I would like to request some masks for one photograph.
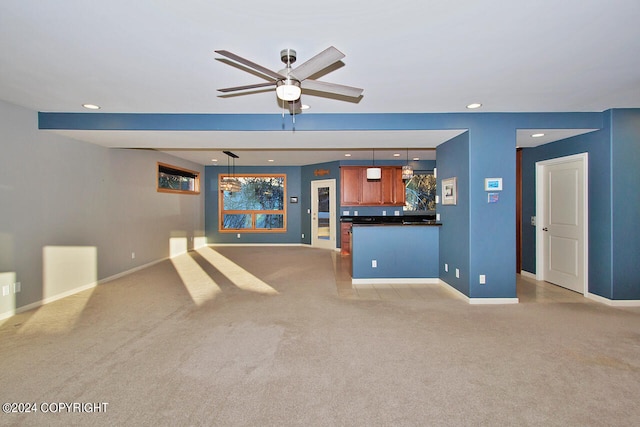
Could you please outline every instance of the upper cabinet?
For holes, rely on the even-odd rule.
[[[367,167],[355,166],[341,166],[341,206],[403,206],[405,203],[405,188],[402,179],[402,172],[401,167],[395,166],[381,166],[381,179],[377,180],[368,180],[366,174]]]

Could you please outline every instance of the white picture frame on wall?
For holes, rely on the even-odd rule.
[[[456,176],[451,178],[443,179],[442,182],[442,205],[457,205],[457,180]]]

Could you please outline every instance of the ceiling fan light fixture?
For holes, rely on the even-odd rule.
[[[285,79],[276,81],[276,93],[279,99],[286,101],[295,101],[300,98],[301,94],[300,82],[290,78]]]

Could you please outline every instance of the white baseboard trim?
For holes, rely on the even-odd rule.
[[[99,280],[97,283],[98,285],[114,280],[144,269],[152,266],[166,260],[170,259],[170,257],[166,257],[138,266],[133,268]]]
[[[526,277],[536,280],[536,274],[532,273],[527,271],[521,270],[520,275]]]
[[[215,246],[222,247],[258,247],[262,246],[266,247],[283,246],[298,246],[313,247],[307,244],[301,243],[284,243],[280,244],[268,243],[210,243],[206,246],[217,247]]]
[[[449,289],[469,303],[471,305],[485,305],[508,304],[518,304],[520,299],[516,298],[471,298],[466,295],[443,280],[440,280],[441,284]]]
[[[383,284],[398,285],[402,284],[411,285],[428,285],[439,284],[440,280],[437,278],[362,278],[360,279],[352,278],[352,286],[362,287],[363,286],[365,287],[378,284],[379,285]]]
[[[516,298],[469,298],[469,304],[474,305],[480,305],[503,304],[518,304],[520,299]]]
[[[27,311],[32,310],[55,301],[65,298],[83,291],[88,290],[105,283],[119,278],[140,270],[144,269],[168,259],[169,258],[163,258],[133,268],[99,280],[95,282],[72,289],[55,295],[8,311],[0,314],[0,320],[2,320]]]
[[[467,295],[466,295],[454,287],[449,284],[445,281],[441,279],[439,279],[441,285],[459,297],[469,303],[470,299]]]
[[[94,282],[89,284],[78,287],[68,291],[46,298],[39,301],[22,306],[1,314],[0,315],[0,320],[8,318],[20,313],[34,309],[44,305],[78,293],[86,290],[91,289],[97,286],[98,282]]]
[[[586,297],[590,299],[604,304],[609,306],[616,307],[640,307],[640,300],[613,300],[594,294],[587,292]]]

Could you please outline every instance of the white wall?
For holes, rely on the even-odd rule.
[[[20,282],[22,291],[15,293],[12,285],[8,296],[0,295],[0,318],[6,317],[22,307],[32,307],[43,301],[52,300],[92,285],[99,281],[169,256],[170,238],[186,239],[188,248],[192,248],[192,238],[204,236],[204,195],[183,195],[156,192],[156,162],[160,161],[204,173],[204,167],[175,157],[149,150],[110,149],[60,136],[37,128],[37,112],[0,101],[0,287]]]

